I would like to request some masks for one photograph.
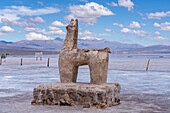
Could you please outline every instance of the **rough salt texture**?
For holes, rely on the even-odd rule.
[[[75,20],[75,21],[72,19],[69,25],[66,26],[67,33],[66,37],[64,41],[63,47],[60,53],[59,58],[59,63],[58,61],[60,75],[60,79],[62,83],[67,83],[76,82],[77,78],[77,75],[79,66],[86,65],[88,65],[90,70],[90,79],[92,84],[99,84],[106,83],[107,78],[108,66],[109,57],[109,53],[111,53],[110,49],[106,47],[107,48],[101,49],[77,49],[78,28],[78,20]]]
[[[92,106],[99,108],[104,108],[112,106],[117,105],[120,103],[119,92],[120,94],[120,86],[118,83],[114,84],[112,83],[111,85],[110,83],[98,85],[93,84],[77,83],[52,83],[50,84],[44,84],[40,85],[35,88],[33,93],[34,99],[31,103],[33,104],[37,104],[58,105],[79,106],[81,106],[85,108],[94,107]]]

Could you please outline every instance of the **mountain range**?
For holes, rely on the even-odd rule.
[[[78,39],[78,48],[82,49],[91,48],[95,48],[99,49],[103,48],[108,47],[111,49],[112,53],[135,53],[139,54],[140,53],[165,52],[170,52],[170,46],[159,45],[146,47],[143,46],[138,44],[127,44],[114,41],[110,41],[102,39],[96,39],[92,38],[94,39]],[[0,41],[0,52],[38,52],[42,51],[43,52],[57,52],[61,50],[64,40],[64,39],[58,37],[53,40],[23,40],[15,42]]]
[[[128,50],[116,51],[116,54],[170,54],[170,46],[166,45],[153,45],[155,46],[151,46],[140,48],[132,49]]]

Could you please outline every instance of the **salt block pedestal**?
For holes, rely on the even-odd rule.
[[[117,83],[107,83],[99,85],[94,84],[80,83],[52,83],[50,84],[43,84],[36,87],[33,92],[34,100],[30,103],[35,104],[40,104],[45,105],[43,104],[52,105],[60,105],[77,106],[81,106],[85,108],[94,107],[100,108],[104,108],[112,106],[117,105],[120,103],[119,92],[120,94],[120,85]]]

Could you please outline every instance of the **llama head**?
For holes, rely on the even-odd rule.
[[[77,48],[77,44],[78,32],[78,19],[75,20],[75,22],[72,18],[70,24],[66,26],[67,33],[66,37],[64,41],[64,44],[62,50],[69,50],[76,49]]]
[[[72,18],[70,24],[66,26],[66,28],[67,32],[72,33],[76,31],[78,31],[78,19],[75,20],[75,22]]]

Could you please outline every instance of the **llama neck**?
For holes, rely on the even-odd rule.
[[[77,49],[77,36],[75,32],[69,33],[67,31],[66,39],[65,37],[64,44],[62,50],[68,50]]]

